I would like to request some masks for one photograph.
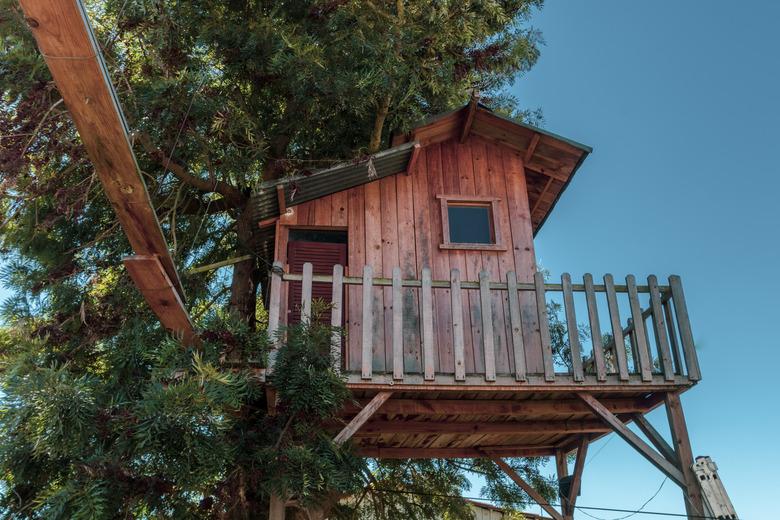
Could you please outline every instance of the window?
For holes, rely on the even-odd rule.
[[[497,216],[499,199],[491,197],[464,196],[458,195],[440,195],[443,230],[443,242],[439,247],[443,249],[506,250],[501,241],[500,231],[495,215]]]

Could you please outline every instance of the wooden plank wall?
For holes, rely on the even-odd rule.
[[[348,232],[348,276],[363,276],[363,265],[370,265],[375,276],[391,278],[393,268],[399,266],[404,279],[420,279],[423,267],[430,267],[433,280],[450,280],[450,269],[459,268],[463,280],[478,281],[480,271],[486,270],[493,282],[505,282],[507,273],[514,270],[520,283],[533,283],[536,268],[531,221],[522,157],[519,153],[473,135],[461,144],[455,139],[422,147],[414,170],[408,175],[403,173],[293,207],[293,212],[280,221],[276,252],[276,258],[286,265],[287,231],[292,227],[346,228]],[[494,196],[499,198],[499,213],[493,217],[500,221],[504,251],[447,250],[438,248],[443,240],[439,194]],[[374,340],[372,367],[374,373],[393,373],[392,330],[392,287],[376,287],[372,289],[374,316],[371,333]],[[437,373],[455,373],[450,289],[433,289],[434,321],[434,364]],[[479,291],[464,289],[463,294],[464,351],[466,374],[485,373]],[[515,374],[515,361],[512,349],[509,304],[506,293],[491,290],[496,374]],[[418,290],[404,287],[402,296],[404,329],[404,373],[422,373],[421,327]],[[347,329],[346,370],[361,371],[361,350],[363,298],[361,286],[348,286],[345,304]],[[543,372],[536,306],[533,293],[520,292],[520,302],[527,371],[532,374]]]

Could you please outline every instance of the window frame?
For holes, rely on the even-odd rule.
[[[506,247],[502,241],[502,231],[498,217],[501,198],[490,196],[486,196],[451,194],[436,195],[441,204],[442,240],[439,246],[440,249],[451,250],[501,251],[505,251]],[[450,242],[449,209],[451,204],[464,206],[471,205],[487,207],[489,211],[490,222],[492,229],[493,243],[489,244]]]

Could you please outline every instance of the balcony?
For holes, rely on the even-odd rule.
[[[597,282],[588,274],[577,284],[565,273],[559,283],[549,283],[537,272],[532,283],[519,282],[513,272],[508,272],[503,280],[491,280],[487,272],[481,272],[478,280],[463,280],[458,270],[452,270],[450,280],[432,280],[429,268],[423,268],[419,279],[403,279],[399,268],[393,269],[391,278],[375,277],[370,266],[363,267],[361,276],[346,276],[344,267],[336,264],[331,275],[313,274],[311,264],[305,264],[302,273],[286,273],[278,262],[272,272],[269,305],[269,332],[273,333],[289,319],[309,319],[317,295],[331,305],[327,316],[332,325],[344,328],[345,335],[334,335],[333,352],[352,387],[402,386],[411,390],[490,387],[498,391],[540,386],[559,389],[597,387],[606,390],[629,386],[634,392],[692,385],[701,377],[680,277],[670,276],[667,285],[659,285],[656,276],[649,276],[645,285],[638,285],[633,274],[617,285],[610,274]]]

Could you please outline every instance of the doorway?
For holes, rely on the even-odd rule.
[[[291,273],[303,273],[303,263],[309,262],[313,264],[313,274],[332,275],[333,271],[333,266],[337,264],[346,265],[347,261],[347,230],[297,229],[293,228],[289,230],[287,261]],[[301,308],[302,286],[301,282],[291,282],[289,286],[288,305],[288,324],[300,323]],[[312,298],[331,302],[332,288],[331,283],[316,282],[312,283]],[[324,323],[330,323],[331,313],[329,309],[319,316],[320,321]]]

